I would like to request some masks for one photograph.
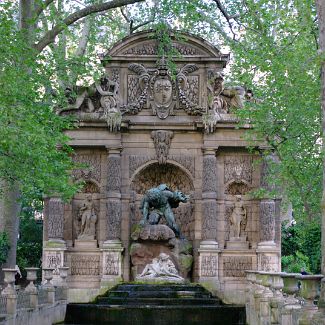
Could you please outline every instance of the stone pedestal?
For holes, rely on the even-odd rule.
[[[46,243],[45,243],[43,251],[43,268],[52,268],[54,269],[53,273],[53,277],[52,281],[54,285],[58,285],[60,281],[59,268],[64,266],[64,258],[65,252],[67,249],[65,242],[62,243],[50,241]]]
[[[101,250],[102,252],[102,276],[100,284],[101,288],[108,288],[112,287],[122,280],[122,253],[124,249],[120,240],[108,240],[105,241]]]
[[[76,240],[74,245],[76,249],[92,249],[97,248],[97,240],[84,240],[78,239]]]
[[[240,250],[245,250],[249,249],[249,243],[246,238],[246,236],[244,237],[230,237],[229,241],[227,241],[226,246],[227,249]]]
[[[167,226],[162,224],[156,225],[145,225],[144,227],[138,226],[137,228],[131,236],[134,242],[131,244],[130,253],[132,265],[132,276],[134,280],[144,270],[145,266],[152,263],[153,259],[158,257],[162,252],[168,255],[174,264],[180,276],[185,279],[189,279],[189,273],[191,269],[193,261],[192,246],[188,240],[176,238],[172,229]]]
[[[199,256],[199,282],[206,286],[211,290],[218,292],[220,291],[219,272],[219,256],[220,250],[216,241],[210,240],[208,241],[202,241],[198,250]]]
[[[281,270],[281,266],[280,255],[279,249],[274,242],[275,241],[265,241],[259,243],[256,251],[257,255],[257,258],[258,270],[265,271],[278,272]]]

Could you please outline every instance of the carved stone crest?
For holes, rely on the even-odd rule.
[[[128,69],[137,75],[128,75],[128,103],[120,109],[124,113],[128,112],[133,114],[137,113],[146,107],[151,107],[153,114],[157,116],[161,119],[166,119],[169,115],[173,115],[175,107],[184,109],[189,114],[195,115],[203,113],[203,108],[199,108],[199,99],[198,95],[199,87],[199,76],[188,76],[199,68],[194,64],[187,64],[178,70],[175,82],[171,76],[171,72],[164,57],[162,57],[159,62],[157,68],[151,69],[146,68],[141,64],[133,63],[128,66]]]
[[[159,164],[166,164],[168,156],[169,150],[173,136],[173,132],[171,131],[157,130],[159,131],[152,131],[151,136],[153,140],[155,147],[157,159]]]
[[[156,115],[161,119],[166,119],[169,115],[173,115],[173,112],[175,104],[175,97],[173,83],[164,57],[160,61],[157,69],[154,73],[150,80],[150,88],[151,92],[150,97],[150,105],[152,109],[154,115]]]

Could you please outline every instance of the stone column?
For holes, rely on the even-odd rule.
[[[208,283],[211,288],[218,290],[220,286],[219,283],[219,251],[218,244],[216,240],[217,234],[216,235],[217,221],[217,204],[216,200],[217,196],[217,171],[216,148],[204,148],[203,153],[202,189],[202,240],[198,249],[199,255],[199,282]]]
[[[66,250],[66,243],[64,239],[64,203],[59,196],[52,196],[45,198],[44,206],[44,213],[47,236],[48,240],[45,242],[43,250],[43,268],[54,268],[53,280],[55,286],[59,280],[60,282],[59,272],[58,268],[64,266],[64,253]]]
[[[122,213],[121,190],[121,148],[107,148],[108,153],[107,166],[108,170],[107,177],[107,194],[106,211],[107,223],[106,240],[103,244],[102,250],[102,270],[103,270],[101,283],[101,287],[110,287],[114,285],[122,279],[122,253],[124,249],[122,246],[121,237],[121,221]]]

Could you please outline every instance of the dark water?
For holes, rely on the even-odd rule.
[[[127,284],[122,284],[109,291],[104,297],[98,297],[96,303],[76,304],[68,304],[65,322],[65,325],[98,325],[102,324],[109,325],[213,325],[241,325],[245,324],[245,310],[243,306],[229,305],[223,305],[219,299],[211,295],[211,293],[201,286],[192,284],[187,285]]]

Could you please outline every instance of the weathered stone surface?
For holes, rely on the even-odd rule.
[[[241,272],[248,267],[254,269],[277,270],[280,266],[280,226],[278,206],[269,200],[260,201],[248,195],[250,191],[266,185],[264,179],[267,171],[259,166],[257,156],[247,151],[247,143],[244,138],[245,128],[238,128],[238,118],[228,112],[233,108],[240,109],[242,97],[241,88],[227,88],[222,85],[222,73],[230,57],[206,42],[192,35],[187,35],[181,42],[172,35],[172,44],[183,53],[176,61],[176,78],[170,79],[168,68],[157,54],[157,44],[152,31],[134,34],[115,44],[104,61],[105,77],[87,88],[78,87],[61,114],[74,115],[80,123],[76,129],[66,131],[75,152],[74,161],[81,164],[71,173],[74,178],[85,182],[82,192],[76,193],[71,202],[63,204],[54,200],[52,205],[46,204],[44,223],[44,247],[43,262],[45,266],[51,265],[57,268],[67,264],[70,268],[68,278],[69,292],[73,293],[73,300],[91,298],[102,290],[114,285],[120,280],[127,281],[135,278],[152,259],[163,253],[169,255],[181,276],[192,281],[203,281],[230,303],[243,303],[246,282]],[[170,207],[181,234],[191,242],[178,240],[164,222],[165,211],[149,213],[147,224],[152,224],[162,216],[156,228],[138,230],[133,234],[134,227],[142,218],[141,201],[148,189],[156,187],[165,183],[172,192],[180,191],[190,195],[191,199],[177,208]],[[81,210],[89,193],[94,207]],[[87,215],[93,215],[93,220],[82,228],[82,215],[87,221]],[[242,206],[235,207],[235,195],[241,195]],[[192,255],[192,245],[198,249]],[[57,252],[48,248],[59,248]],[[148,210],[153,212],[153,204]]]
[[[136,241],[137,240],[144,240],[163,241],[167,241],[170,239],[175,237],[175,233],[167,226],[162,224],[157,224],[159,225],[146,225],[142,227],[141,226],[137,226],[134,232],[132,233],[131,238]]]
[[[165,253],[170,257],[174,264],[180,276],[184,278],[188,278],[193,265],[192,247],[191,243],[185,239],[172,238],[168,241],[163,242],[161,241],[145,240],[147,241],[135,242],[131,244],[130,251],[133,277],[136,278],[137,275],[142,273],[146,265],[151,263],[154,258],[158,257],[161,253]]]

